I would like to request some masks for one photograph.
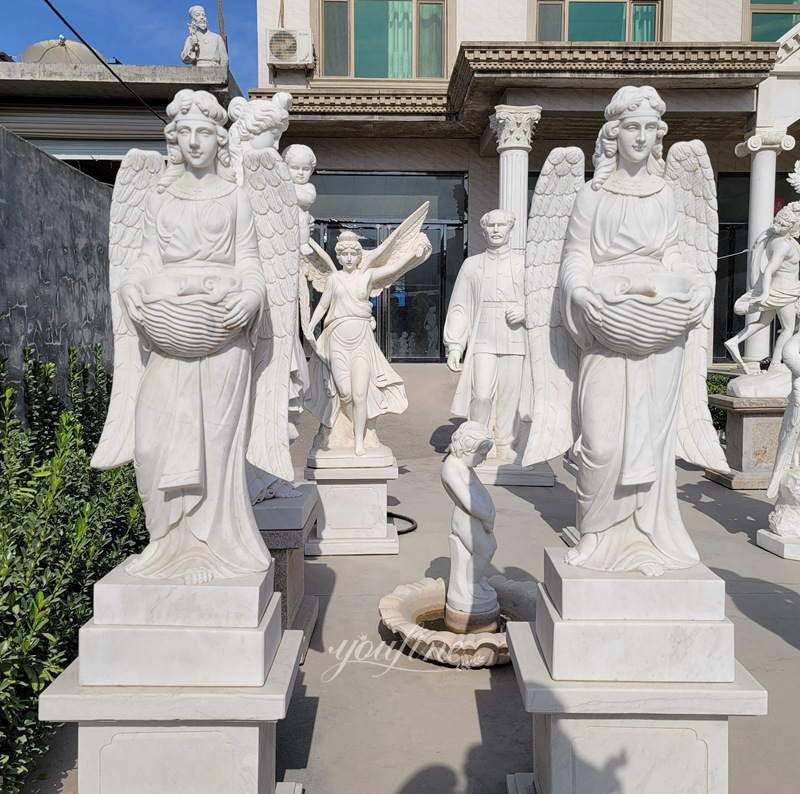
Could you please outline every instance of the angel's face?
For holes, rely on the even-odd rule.
[[[191,118],[181,120],[177,124],[177,144],[186,164],[197,169],[203,169],[213,164],[217,153],[218,145],[217,128],[212,122]]]
[[[621,158],[629,162],[638,163],[646,161],[657,142],[660,118],[657,113],[644,111],[627,114],[620,119],[617,140],[618,151]]]
[[[293,183],[298,184],[307,184],[313,172],[313,166],[309,158],[301,156],[296,156],[287,162],[287,166],[290,172]]]
[[[342,246],[337,252],[337,259],[346,272],[352,272],[357,269],[362,259],[363,252],[360,244]]]

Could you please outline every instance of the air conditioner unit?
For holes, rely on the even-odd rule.
[[[275,67],[286,68],[303,68],[313,65],[314,61],[312,30],[308,29],[293,30],[289,29],[267,29],[267,64]]]

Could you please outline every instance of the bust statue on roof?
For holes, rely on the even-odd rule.
[[[186,40],[180,57],[184,63],[199,66],[228,68],[228,56],[226,44],[220,35],[209,30],[205,9],[198,4],[189,8],[188,12],[192,22],[188,23],[189,35]]]

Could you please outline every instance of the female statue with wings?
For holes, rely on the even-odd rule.
[[[523,463],[535,463],[568,450],[580,428],[577,486],[579,543],[566,554],[568,563],[598,570],[637,571],[650,575],[695,564],[700,560],[678,512],[675,452],[695,463],[722,470],[728,469],[708,414],[705,379],[716,253],[716,201],[713,176],[704,146],[699,141],[673,145],[666,162],[662,159],[665,105],[652,87],[621,87],[608,104],[594,155],[595,177],[582,187],[583,157],[579,149],[554,150],[538,182],[531,211],[526,269],[526,309],[533,376],[533,424]]]
[[[398,278],[427,259],[432,251],[430,241],[420,230],[427,216],[427,201],[390,235],[382,245],[372,251],[364,252],[355,233],[347,231],[340,233],[335,251],[343,269],[339,271],[324,250],[311,240],[312,255],[300,259],[306,275],[322,296],[304,331],[313,348],[309,369],[311,386],[304,405],[321,422],[321,428],[333,429],[341,409],[353,425],[353,447],[357,457],[366,454],[367,420],[387,412],[401,413],[408,407],[403,383],[381,352],[375,340],[370,297],[376,296]],[[317,340],[313,335],[313,330],[325,316],[325,327]]]
[[[267,286],[259,246],[271,232],[264,186],[253,176],[263,172],[259,151],[244,155],[245,189],[238,187],[230,165],[225,111],[210,93],[186,89],[178,92],[166,109],[170,120],[165,130],[170,163],[165,172],[159,153],[131,150],[123,161],[113,193],[110,229],[110,274],[115,340],[115,365],[112,397],[103,433],[91,465],[108,469],[133,460],[151,543],[128,564],[128,573],[147,578],[182,578],[189,585],[266,571],[272,562],[255,522],[249,498],[245,456],[251,434],[251,398],[254,368],[268,319]]]

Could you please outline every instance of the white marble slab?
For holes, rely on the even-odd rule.
[[[487,484],[505,486],[538,487],[548,487],[555,485],[555,475],[549,464],[545,462],[530,466],[524,467],[518,464],[505,462],[495,458],[490,458],[483,464],[475,469],[476,474],[482,483]]]
[[[302,496],[291,498],[274,498],[263,501],[253,506],[253,511],[259,530],[303,529],[317,503],[317,494],[315,485],[311,483],[302,483],[295,486]]]
[[[281,639],[280,593],[274,593],[257,628],[172,627],[160,626],[97,626],[92,619],[79,631],[80,683],[84,686],[139,686],[188,687],[263,686]]]
[[[126,560],[95,584],[93,594],[94,608],[93,621],[95,626],[157,626],[254,628],[258,626],[274,590],[274,565],[266,573],[231,579],[216,578],[202,585],[185,585],[182,579],[172,580],[145,579],[125,573]]]
[[[386,537],[310,537],[305,546],[305,556],[352,555],[399,554],[399,541],[397,531],[393,523],[390,519],[386,524]]]
[[[525,711],[537,714],[553,714],[704,715],[763,715],[767,713],[767,692],[741,664],[736,663],[733,682],[711,683],[692,682],[676,683],[570,681],[555,681],[550,674],[535,636],[534,623],[512,622],[507,625],[507,637]]]
[[[648,577],[639,573],[613,573],[572,566],[564,561],[564,547],[545,548],[544,563],[544,584],[553,605],[563,620],[616,620],[721,621],[725,619],[725,582],[701,564],[686,569],[667,571],[660,577]]]
[[[356,455],[353,449],[335,448],[327,450],[314,450],[307,456],[307,467],[312,468],[370,468],[383,467],[395,465],[393,454],[390,448],[382,445],[376,448],[366,448],[364,455]]]
[[[734,680],[734,626],[729,620],[705,621],[563,620],[540,583],[537,606],[536,635],[552,677],[558,681],[571,680],[664,682],[729,682]]]
[[[317,468],[307,467],[304,471],[304,477],[308,480],[314,482],[339,481],[386,481],[399,478],[399,473],[396,462],[393,458],[389,465],[372,467],[345,467]]]
[[[796,538],[786,538],[766,530],[761,529],[757,531],[756,542],[759,547],[764,549],[783,558],[791,560],[800,560],[800,539]]]

